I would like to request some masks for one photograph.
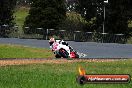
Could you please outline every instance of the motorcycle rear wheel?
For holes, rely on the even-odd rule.
[[[61,58],[61,56],[57,54],[54,56],[57,58]]]
[[[60,49],[59,52],[60,55],[64,58],[69,58],[69,53],[64,49]]]

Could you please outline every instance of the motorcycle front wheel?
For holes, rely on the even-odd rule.
[[[64,58],[68,58],[69,57],[69,53],[64,49],[60,49],[59,52],[60,55]]]

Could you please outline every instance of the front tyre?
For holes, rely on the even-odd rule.
[[[64,49],[60,49],[59,52],[60,55],[64,58],[68,58],[69,57],[69,53]]]

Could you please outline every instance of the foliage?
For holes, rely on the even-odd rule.
[[[21,6],[19,7],[23,6],[26,7],[30,6],[31,2],[31,0],[17,0],[17,6]]]
[[[75,12],[67,12],[67,16],[66,20],[63,21],[62,24],[61,24],[57,27],[61,30],[72,31],[88,31],[86,27],[90,24],[85,20],[85,19],[81,17],[81,15]]]
[[[101,9],[103,4],[102,0],[86,0],[88,1],[82,0],[78,0],[78,4],[76,8],[78,13],[80,13],[82,17],[84,17],[88,22],[92,22],[89,26],[89,30],[93,31],[96,30],[97,31],[98,30],[100,25],[101,25],[102,21],[102,16],[103,12],[102,14],[102,9]]]
[[[128,28],[128,22],[131,18],[132,20],[132,1],[130,0],[116,0],[118,1],[113,0],[109,0],[109,3],[105,3],[101,0],[78,0],[78,5],[77,10],[84,18],[88,21],[92,19],[90,18],[96,17],[96,22],[94,23],[95,25],[95,30],[98,32],[102,32],[102,25],[105,20],[105,32],[112,33],[123,33],[127,35],[129,35],[130,31]],[[104,21],[104,4],[106,8],[106,18]]]
[[[11,31],[10,32],[10,27],[14,25],[13,18],[14,20],[13,15],[14,11],[13,10],[15,6],[16,2],[16,0],[0,0],[0,30],[1,28],[0,32],[0,36],[3,37],[7,37],[7,36]]]
[[[35,32],[33,31],[37,29],[36,28],[50,29],[54,28],[52,29],[56,29],[56,26],[62,22],[66,17],[66,10],[64,0],[32,0],[33,3],[31,4],[31,8],[29,12],[29,14],[26,18],[26,20],[24,24],[24,26],[26,26],[31,27],[29,28],[33,30],[31,32],[31,30],[27,31],[25,29],[25,32],[29,33],[29,31],[32,33]]]
[[[24,24],[25,19],[29,12],[29,8],[21,7],[20,8],[16,8],[15,11],[14,15],[15,19],[14,19],[17,26],[18,24],[19,33],[21,33],[22,34],[23,32],[22,28]]]
[[[114,1],[116,0],[110,0],[109,3],[110,8],[108,8],[109,12],[107,17],[106,20],[107,32],[119,33],[123,33],[127,35],[129,35],[130,31],[128,27],[128,20],[132,19],[131,16],[132,18],[132,10],[131,12],[132,7],[132,5],[131,7],[132,1],[130,0],[125,1],[127,0]]]

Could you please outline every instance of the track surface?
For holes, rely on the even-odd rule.
[[[87,55],[85,58],[132,58],[132,44],[124,44],[108,43],[103,43],[87,42],[78,42],[68,41],[69,45],[71,45],[74,49],[80,53],[83,53]],[[9,38],[0,38],[0,44],[17,44],[27,46],[34,47],[45,48],[49,48],[48,42],[47,40],[43,40],[29,39],[25,39]]]

